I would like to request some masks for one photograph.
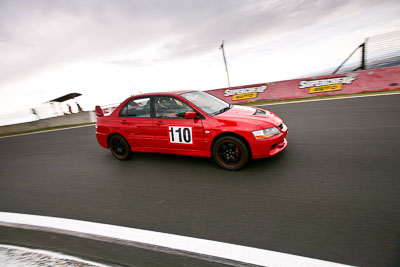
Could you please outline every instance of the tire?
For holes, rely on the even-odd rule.
[[[128,160],[131,156],[132,154],[129,143],[120,135],[112,135],[109,140],[109,147],[111,152],[114,157],[120,160]]]
[[[231,170],[232,171],[241,169],[247,162],[249,158],[249,151],[246,145],[239,138],[232,136],[225,136],[218,139],[213,146],[212,150],[212,154],[215,161],[219,166],[227,170]]]

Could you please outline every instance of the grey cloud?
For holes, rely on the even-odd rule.
[[[0,68],[0,76],[4,80],[16,79],[22,76],[32,75],[44,69],[56,68],[61,65],[89,58],[103,58],[110,63],[123,66],[142,65],[146,63],[146,58],[126,58],[108,61],[110,57],[143,49],[156,44],[161,46],[163,51],[161,60],[202,54],[216,49],[222,38],[236,44],[262,36],[284,34],[288,35],[295,31],[312,25],[349,5],[372,6],[376,1],[353,0],[325,1],[314,0],[294,1],[224,0],[158,0],[135,1],[125,0],[109,1],[105,0],[79,1],[59,0],[25,1],[1,0],[0,5],[0,56],[3,62]]]

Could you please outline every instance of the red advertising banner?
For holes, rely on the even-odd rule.
[[[237,103],[252,102],[264,100],[272,100],[298,98],[303,98],[316,96],[333,95],[348,94],[372,91],[379,91],[400,89],[400,66],[389,67],[377,69],[364,70],[342,74],[322,76],[275,82],[249,85],[211,90],[207,90],[207,92],[233,104]]]

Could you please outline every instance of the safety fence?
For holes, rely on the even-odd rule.
[[[396,31],[367,38],[365,42],[365,69],[372,69],[393,66],[400,65],[400,31]]]
[[[400,65],[400,31],[395,31],[366,38],[364,42],[357,47],[344,61],[341,65],[336,68],[333,74],[340,73],[345,73],[358,70],[374,69],[378,68],[394,66]]]

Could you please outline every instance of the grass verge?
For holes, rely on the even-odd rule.
[[[95,124],[95,122],[91,122],[89,123],[74,124],[68,125],[63,125],[51,127],[42,128],[30,130],[16,132],[12,132],[0,134],[0,137],[10,136],[23,134],[40,132],[44,131],[62,129],[76,127],[78,126],[93,125]]]
[[[253,102],[243,103],[238,103],[238,105],[248,106],[265,105],[267,104],[284,103],[312,100],[325,99],[337,98],[355,96],[375,95],[379,94],[383,94],[396,93],[396,92],[400,93],[400,89],[396,89],[394,90],[378,91],[362,92],[360,93],[348,94],[332,95],[320,96],[301,98],[288,99],[274,100],[266,100]]]

